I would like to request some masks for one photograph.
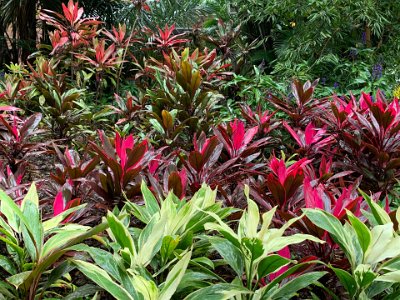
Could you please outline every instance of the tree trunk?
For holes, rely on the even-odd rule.
[[[17,18],[18,36],[21,44],[20,45],[19,57],[20,61],[24,63],[28,57],[36,48],[36,39],[37,33],[36,22],[37,0],[26,0],[24,4],[21,5],[20,10],[20,15],[18,19]]]

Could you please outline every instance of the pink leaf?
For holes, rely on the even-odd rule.
[[[307,146],[311,145],[314,141],[314,136],[316,135],[315,132],[316,130],[313,125],[311,121],[307,126],[305,130],[305,142],[306,146]]]
[[[63,212],[65,208],[65,205],[63,196],[63,192],[61,189],[57,194],[54,200],[53,207],[53,216],[56,216]]]
[[[283,125],[289,132],[296,141],[300,147],[304,147],[304,144],[298,134],[285,122],[283,122]]]
[[[291,255],[290,250],[288,246],[285,247],[276,253],[282,257],[289,259],[291,258]],[[288,270],[288,266],[285,266],[281,268],[276,272],[270,274],[269,277],[271,281],[273,280]]]
[[[304,196],[305,200],[306,208],[317,208],[324,209],[323,199],[319,196],[317,189],[313,188],[311,185],[310,178],[306,177],[304,180]]]
[[[244,141],[245,129],[244,124],[243,122],[239,120],[236,120],[232,122],[231,121],[230,125],[232,132],[233,150],[236,151],[241,147]]]

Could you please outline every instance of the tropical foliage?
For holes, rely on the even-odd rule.
[[[396,299],[400,297],[400,207],[399,195],[400,163],[400,105],[395,70],[397,63],[393,44],[396,40],[398,3],[357,1],[348,5],[342,1],[315,1],[306,6],[294,1],[196,1],[59,1],[32,1],[36,19],[27,13],[23,2],[0,0],[1,22],[5,37],[2,59],[6,64],[0,81],[0,299],[222,299]],[[36,28],[40,23],[40,30],[27,34],[25,27]]]

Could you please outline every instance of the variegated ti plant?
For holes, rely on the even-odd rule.
[[[214,215],[223,220],[236,209],[228,208],[223,208],[220,202],[216,202],[216,191],[204,186],[194,195],[190,201],[181,200],[172,193],[159,203],[144,183],[141,187],[144,200],[143,207],[128,201],[126,206],[120,213],[121,221],[112,213],[107,214],[107,220],[110,226],[109,234],[110,238],[106,243],[110,252],[98,248],[85,246],[76,246],[75,250],[85,251],[89,254],[94,263],[74,259],[74,264],[89,278],[116,298],[121,300],[132,299],[170,299],[174,295],[181,299],[199,285],[204,287],[204,281],[209,284],[222,278],[213,273],[214,263],[206,257],[202,256],[208,248],[208,244],[200,239],[200,234],[204,233],[204,224],[213,221]],[[130,215],[128,211],[145,224],[144,228],[129,227]]]
[[[288,299],[292,297],[300,290],[317,282],[327,272],[309,272],[302,274],[298,271],[305,266],[316,262],[297,263],[276,253],[286,248],[290,245],[301,243],[308,240],[323,244],[318,238],[305,234],[295,234],[285,237],[285,233],[291,225],[303,217],[302,216],[292,219],[280,228],[269,228],[276,211],[276,207],[262,215],[260,224],[260,214],[257,204],[249,198],[249,189],[246,185],[245,190],[248,206],[239,222],[237,232],[233,230],[215,214],[209,213],[216,221],[205,224],[205,228],[219,233],[219,235],[208,235],[206,238],[223,259],[222,263],[233,269],[236,276],[230,283],[225,281],[197,290],[184,299],[249,299],[253,300],[266,299]]]
[[[370,208],[369,212],[363,211],[368,220],[367,225],[347,210],[347,215],[348,221],[343,224],[334,216],[326,211],[318,210],[306,210],[306,216],[315,224],[319,227],[329,232],[330,236],[340,247],[349,261],[351,267],[349,271],[338,268],[331,267],[348,293],[350,299],[376,299],[377,296],[388,296],[384,299],[398,299],[400,295],[400,240],[398,224],[400,223],[400,207],[397,211],[395,216],[391,216],[366,194],[362,193]]]
[[[108,226],[106,222],[92,228],[75,224],[63,224],[62,221],[73,212],[80,209],[83,205],[67,209],[51,219],[43,222],[39,208],[39,201],[35,185],[33,184],[19,206],[4,192],[0,190],[0,243],[1,249],[6,249],[4,255],[0,255],[0,266],[2,270],[1,277],[5,276],[0,283],[0,299],[15,300],[53,299],[63,297],[56,288],[62,286],[68,289],[74,287],[68,274],[74,268],[69,262],[62,259],[65,253],[69,251],[71,246],[75,245],[105,230]]]

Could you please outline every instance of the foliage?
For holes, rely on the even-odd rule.
[[[369,198],[370,207],[373,217],[380,221],[370,229],[349,211],[347,213],[349,221],[343,225],[332,215],[326,212],[315,210],[306,212],[307,217],[318,226],[328,231],[344,252],[351,265],[351,272],[333,267],[332,268],[338,278],[349,294],[351,299],[371,299],[382,291],[387,291],[394,285],[399,285],[397,264],[399,259],[400,253],[397,245],[400,239],[388,214]]]
[[[67,280],[63,279],[72,269],[69,263],[62,259],[63,255],[69,251],[69,247],[78,244],[84,240],[104,230],[108,224],[101,224],[93,228],[78,225],[62,226],[61,222],[71,213],[82,206],[71,208],[51,219],[43,222],[39,210],[39,201],[34,183],[19,206],[3,192],[0,192],[1,202],[1,209],[0,225],[1,233],[0,240],[6,252],[1,257],[1,266],[5,273],[5,279],[0,286],[1,294],[4,299],[35,299],[39,297],[51,298],[59,295],[55,288],[61,283],[72,289],[73,284]],[[56,262],[60,265],[55,267]]]
[[[13,115],[0,116],[1,127],[0,136],[0,154],[4,157],[3,159],[8,165],[11,172],[15,172],[19,169],[19,165],[24,164],[28,161],[31,156],[37,155],[45,150],[46,144],[33,141],[34,137],[40,135],[44,131],[38,128],[40,122],[42,118],[42,114],[38,113],[32,115],[26,119]]]
[[[125,198],[132,199],[135,194],[141,181],[140,173],[147,165],[150,161],[153,155],[152,151],[149,147],[148,142],[145,140],[140,143],[134,140],[133,134],[123,138],[116,132],[113,145],[103,131],[99,131],[99,136],[101,143],[101,147],[91,141],[90,147],[95,155],[99,157],[103,163],[102,168],[97,172],[96,181],[91,183],[93,190],[109,204],[119,203]]]
[[[44,1],[31,1],[43,10],[39,13],[40,29],[26,36],[21,27],[29,23],[36,30],[34,14],[18,16],[5,9],[13,7],[20,13],[22,2],[0,0],[0,26],[7,36],[6,47],[0,48],[0,56],[11,46],[7,59],[20,57],[21,62],[8,64],[0,75],[0,202],[0,299],[80,299],[113,297],[119,299],[358,299],[393,299],[399,297],[399,231],[400,123],[398,99],[389,100],[395,85],[397,60],[392,45],[399,27],[393,17],[399,9],[395,3],[359,1],[344,6],[342,1],[319,1],[303,5],[295,1],[214,1],[154,1],[64,2],[56,9]],[[31,39],[43,35],[36,53],[24,47],[16,54],[17,39]],[[98,17],[104,7],[111,8],[105,20]],[[190,18],[180,12],[185,8],[193,12]],[[102,22],[119,19],[120,23],[111,24]],[[231,13],[240,17],[229,21]],[[365,40],[358,38],[365,31]]]

